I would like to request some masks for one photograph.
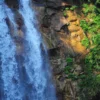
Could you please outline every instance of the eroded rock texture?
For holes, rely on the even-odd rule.
[[[33,4],[33,8],[36,10],[36,14],[38,21],[37,27],[38,27],[42,34],[43,38],[44,41],[47,47],[49,55],[49,58],[52,66],[53,78],[56,88],[57,92],[57,96],[58,100],[77,100],[78,90],[76,81],[74,82],[69,79],[65,73],[65,68],[67,64],[66,59],[70,54],[73,57],[79,57],[79,61],[85,56],[87,52],[88,52],[84,46],[82,46],[80,41],[84,38],[85,35],[79,24],[80,24],[80,20],[78,17],[76,12],[74,11],[67,11],[66,14],[68,16],[64,17],[63,12],[64,8],[66,7],[70,8],[72,5],[73,4],[78,4],[81,2],[75,2],[72,0],[32,0]],[[18,33],[14,35],[12,35],[17,46],[17,56],[19,57],[23,56],[21,54],[23,51],[23,47],[24,35],[22,31],[21,31],[23,28],[23,22],[22,17],[17,11],[19,7],[18,2],[18,0],[5,0],[5,1],[9,7],[13,8],[11,9],[16,9],[15,12],[15,19],[17,23],[18,27]],[[82,69],[81,66],[80,66],[76,64],[75,67],[75,69],[78,74],[80,73]]]
[[[65,68],[67,64],[66,59],[69,55],[73,57],[78,58],[78,61],[76,62],[80,62],[80,60],[84,58],[84,57],[88,52],[88,50],[81,44],[81,40],[85,37],[85,35],[81,27],[80,26],[80,19],[77,15],[77,11],[70,11],[70,10],[66,12],[66,17],[64,17],[63,11],[66,7],[70,8],[73,4],[80,4],[80,2],[73,2],[73,0],[49,0],[44,3],[46,5],[44,6],[34,6],[34,9],[35,7],[37,13],[37,17],[39,21],[39,26],[46,45],[47,45],[48,50],[52,67],[53,75],[54,82],[56,87],[58,100],[77,100],[78,94],[78,92],[77,81],[71,81],[65,73]],[[75,69],[75,73],[80,74],[82,70],[82,66],[77,64],[74,65]]]

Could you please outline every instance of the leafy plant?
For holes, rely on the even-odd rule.
[[[69,8],[65,8],[64,12],[63,10],[63,14],[66,18],[67,14],[66,12],[69,10],[73,10],[72,11],[76,9],[77,8],[79,7],[75,5]]]
[[[72,11],[76,9],[77,8],[79,7],[75,5],[71,7],[70,10],[72,10]]]
[[[73,58],[69,57],[65,60],[67,61],[67,65],[65,69],[65,73],[66,73],[69,79],[76,80],[78,79],[78,75],[74,73],[74,62]]]
[[[83,10],[82,8],[83,13],[85,16],[85,18],[84,19],[80,21],[80,25],[84,31],[85,34],[86,32],[86,35],[82,41],[81,40],[82,45],[83,45],[91,51],[86,55],[86,56],[82,63],[84,62],[83,72],[82,73],[78,75],[75,73],[74,72],[74,64],[75,62],[72,57],[71,59],[70,57],[66,59],[67,63],[67,65],[65,69],[65,71],[68,77],[69,78],[73,80],[79,80],[80,95],[81,99],[82,100],[89,100],[95,95],[99,92],[100,92],[100,62],[100,8],[96,7],[96,5],[93,5],[91,2],[91,0],[89,0],[87,4],[83,4]],[[76,9],[74,6],[73,8],[67,9],[65,10],[72,10]],[[98,3],[96,2],[100,3],[100,0],[96,0],[95,2]],[[91,35],[90,36],[90,37],[87,36]]]
[[[63,14],[66,18],[67,14],[67,10],[71,9],[69,8],[65,8],[64,12],[63,10]]]
[[[93,5],[83,4],[83,13],[86,15],[89,13],[95,12],[96,7]]]
[[[100,30],[100,16],[96,10],[97,10],[96,6],[93,5],[91,6],[87,4],[85,4],[83,5],[84,9],[83,11],[87,18],[89,18],[89,19],[88,23],[86,20],[82,20],[80,21],[80,25],[84,31],[87,35],[90,34],[91,34],[91,37],[89,39],[86,37],[81,41],[82,45],[86,46],[85,47],[90,49],[90,53],[85,57],[84,65],[85,64],[84,68],[84,72],[80,77],[81,80],[79,86],[80,84],[80,91],[82,100],[89,100],[92,96],[96,95],[96,93],[100,92],[99,87],[100,89],[100,74],[98,74],[100,71],[100,32],[99,34]],[[93,42],[90,44],[89,40]],[[81,76],[84,75],[84,77]]]
[[[67,63],[72,63],[73,61],[73,59],[69,57],[66,59]]]
[[[81,42],[83,46],[86,46],[84,47],[88,48],[90,43],[88,38],[86,36]]]
[[[87,22],[85,21],[87,20],[81,20],[80,23],[80,25],[85,32],[87,32],[89,30],[89,26]]]

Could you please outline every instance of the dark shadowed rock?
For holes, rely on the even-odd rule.
[[[46,28],[50,27],[51,23],[51,17],[49,15],[45,15],[43,19],[43,27],[47,27]]]
[[[33,3],[38,6],[43,6],[46,1],[47,0],[32,0]]]
[[[11,8],[18,9],[19,8],[19,4],[18,0],[5,0],[6,4]]]

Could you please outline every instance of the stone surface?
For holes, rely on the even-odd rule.
[[[8,6],[12,8],[17,9],[19,8],[19,1],[17,0],[4,0]]]
[[[41,27],[41,31],[43,35],[45,41],[49,51],[51,66],[52,64],[53,77],[56,87],[57,94],[58,100],[77,100],[77,95],[78,91],[77,82],[73,82],[73,81],[68,79],[68,75],[65,74],[65,68],[67,64],[67,62],[65,60],[68,55],[70,55],[74,57],[78,57],[79,54],[79,60],[85,57],[82,55],[86,55],[87,50],[86,49],[83,45],[82,47],[81,41],[84,37],[84,33],[80,26],[80,21],[77,15],[74,11],[70,11],[66,12],[68,13],[67,17],[65,17],[63,16],[63,12],[58,10],[54,8],[49,6],[49,8],[44,8],[47,10],[46,15],[42,18],[45,19],[41,21],[44,21],[40,24],[44,25]],[[75,67],[75,72],[78,76],[80,74],[82,70],[81,66],[76,64],[74,67]],[[49,1],[53,3],[54,3],[54,0]],[[46,18],[44,17],[47,16]],[[50,5],[52,5],[51,3]]]
[[[51,21],[51,27],[53,27],[56,31],[60,31],[60,30],[64,25],[68,24],[68,22],[63,15],[63,14],[64,13],[60,12],[55,15],[53,17]]]
[[[73,11],[66,11],[67,17],[64,17],[63,12],[64,7],[68,7],[69,8],[73,2],[71,2],[72,0],[32,0],[33,2],[33,9],[36,10],[36,17],[38,21],[37,23],[37,27],[41,33],[45,44],[46,44],[48,50],[50,62],[51,62],[52,69],[53,75],[53,79],[56,87],[58,100],[77,100],[77,82],[73,82],[72,80],[68,79],[68,75],[66,75],[65,70],[65,69],[67,65],[66,58],[70,55],[75,58],[77,54],[80,54],[82,57],[82,54],[86,53],[86,49],[85,47],[81,45],[80,41],[84,38],[84,33],[79,24],[79,20],[75,12]],[[6,3],[12,8],[16,9],[15,12],[15,17],[18,27],[18,33],[14,34],[12,26],[11,25],[12,31],[12,36],[16,45],[17,50],[16,52],[18,57],[22,56],[23,51],[23,40],[24,35],[22,31],[21,31],[23,28],[23,23],[22,16],[18,13],[17,8],[18,10],[18,0],[5,0]],[[81,66],[77,65],[75,65],[75,72],[78,74],[80,74],[82,69]],[[41,45],[41,49],[44,50],[44,49]],[[8,24],[10,24],[9,22]]]

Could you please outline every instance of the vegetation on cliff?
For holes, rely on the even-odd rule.
[[[81,74],[74,73],[74,65],[75,63],[74,58],[67,58],[67,62],[68,64],[65,69],[66,73],[68,76],[68,78],[71,78],[73,80],[78,80],[79,86],[80,90],[79,88],[80,94],[80,99],[78,100],[89,100],[98,93],[100,92],[100,61],[100,7],[99,9],[98,4],[100,4],[100,0],[96,0],[95,3],[90,0],[88,0],[88,2],[87,3],[83,1],[83,3],[81,7],[80,6],[81,10],[81,14],[79,15],[81,20],[80,21],[80,25],[84,31],[85,37],[81,40],[81,44],[86,47],[89,51],[89,52],[81,62],[83,65],[82,71]],[[73,10],[77,8],[76,6],[72,7],[67,9],[66,7],[66,10]],[[64,16],[66,16],[65,14],[64,12]]]

